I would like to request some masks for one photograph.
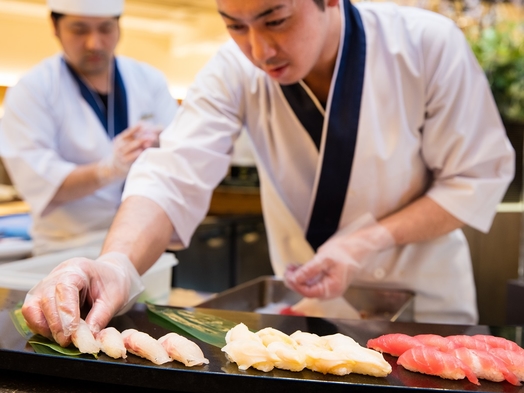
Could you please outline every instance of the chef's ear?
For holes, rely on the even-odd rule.
[[[59,23],[60,19],[65,15],[59,13],[53,12],[52,11],[50,17],[52,22],[54,35],[57,37],[59,37]]]
[[[327,7],[334,7],[339,5],[340,1],[338,0],[327,0]]]

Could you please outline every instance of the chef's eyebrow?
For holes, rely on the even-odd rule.
[[[276,6],[271,8],[256,15],[252,20],[256,20],[266,16],[274,12],[275,11],[284,7],[284,5],[278,5]],[[226,18],[230,19],[234,21],[238,21],[240,20],[229,15],[222,11],[218,10],[219,14]]]

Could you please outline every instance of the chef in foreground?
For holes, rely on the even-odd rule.
[[[11,179],[23,198],[30,206],[33,225],[31,229],[35,255],[81,246],[102,246],[103,240],[120,204],[124,181],[131,165],[143,150],[158,143],[158,134],[174,117],[178,105],[170,95],[166,81],[161,72],[146,64],[113,54],[120,37],[119,19],[124,7],[124,0],[48,0],[54,32],[64,52],[43,60],[8,91],[5,102],[5,111],[0,130],[0,153]]]
[[[506,136],[485,77],[460,31],[450,19],[427,11],[390,4],[352,4],[346,0],[217,0],[217,8],[232,38],[200,72],[173,122],[161,136],[161,148],[145,151],[131,169],[120,208],[104,244],[101,257],[95,261],[79,257],[64,262],[28,293],[22,311],[31,329],[66,346],[79,321],[79,306],[91,307],[86,320],[94,333],[104,327],[116,313],[125,311],[141,289],[140,277],[172,242],[187,246],[195,229],[206,215],[213,189],[227,173],[233,142],[244,125],[253,144],[260,176],[263,209],[274,271],[294,290],[307,297],[326,299],[340,296],[350,284],[415,290],[415,321],[423,322],[474,324],[477,320],[475,288],[467,242],[460,228],[466,224],[486,233],[514,172],[514,153]]]

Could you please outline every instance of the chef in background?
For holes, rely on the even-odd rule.
[[[124,182],[131,165],[146,148],[157,145],[159,132],[172,121],[178,105],[170,95],[166,81],[161,72],[146,64],[114,54],[120,35],[119,19],[124,7],[124,0],[48,0],[54,31],[64,51],[41,62],[8,91],[5,100],[5,113],[0,130],[0,155],[17,190],[30,206],[33,223],[31,230],[36,255],[78,246],[101,245],[120,203]]]
[[[94,333],[106,325],[112,316],[126,307],[140,288],[139,274],[143,274],[172,241],[187,246],[194,231],[207,212],[213,189],[227,172],[233,143],[244,125],[251,141],[259,170],[262,202],[274,272],[292,288],[306,297],[327,299],[339,296],[352,284],[414,290],[416,322],[476,324],[477,318],[475,288],[467,240],[460,229],[465,223],[486,233],[514,172],[514,152],[507,137],[486,80],[459,28],[451,20],[428,11],[386,3],[351,3],[345,0],[217,0],[218,9],[232,38],[199,73],[173,123],[161,134],[161,148],[145,151],[130,171],[121,206],[97,261],[76,257],[65,262],[28,293],[22,311],[32,330],[66,345],[77,326],[81,299],[89,299],[90,312],[85,319]]]

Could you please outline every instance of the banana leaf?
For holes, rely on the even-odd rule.
[[[238,323],[198,311],[191,310],[178,309],[147,303],[148,310],[153,314],[168,322],[168,325],[162,322],[162,326],[172,330],[181,330],[187,334],[204,342],[217,347],[221,348],[226,345],[225,338],[227,332]],[[151,321],[155,322],[154,318],[149,317]]]
[[[34,335],[29,328],[21,312],[21,303],[15,308],[9,311],[9,315],[16,329],[28,342],[36,353],[51,355],[57,355],[77,357],[82,356],[92,356],[90,355],[81,353],[77,348],[72,345],[66,348],[61,347],[59,344],[44,337],[39,335]],[[97,358],[97,355],[91,355],[96,358]]]

